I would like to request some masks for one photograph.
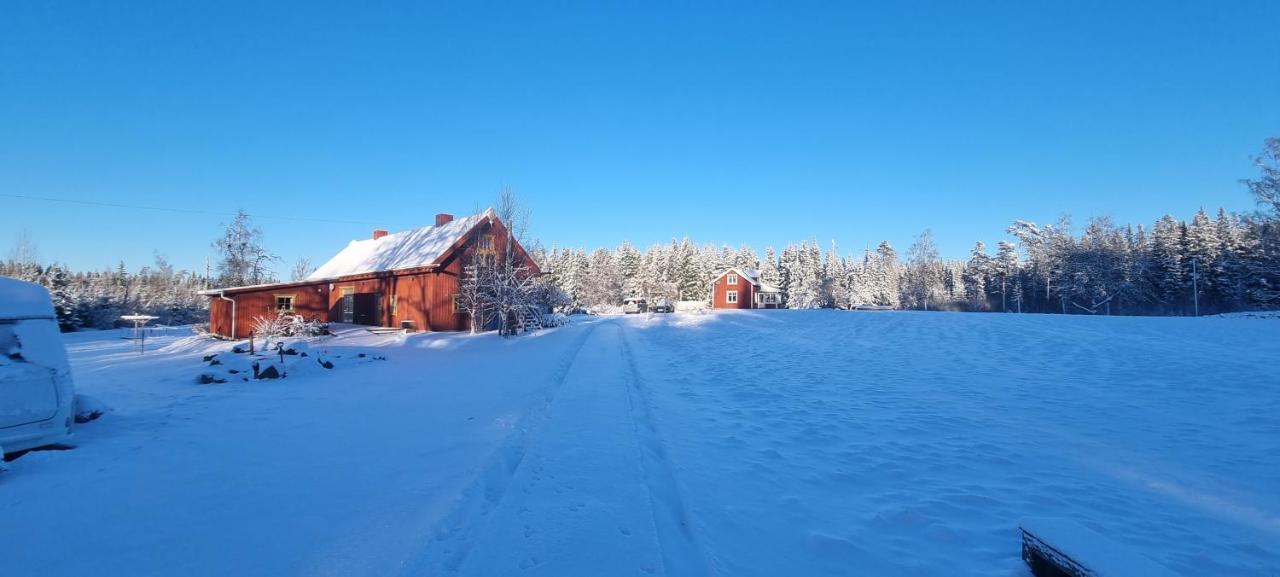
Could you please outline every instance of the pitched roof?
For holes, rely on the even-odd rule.
[[[440,226],[428,226],[386,235],[377,239],[353,240],[341,251],[303,280],[246,286],[215,288],[199,291],[200,295],[215,296],[225,292],[245,292],[257,289],[293,287],[355,275],[425,267],[437,264],[473,227],[487,220],[497,220],[492,208],[482,213],[455,220]]]
[[[761,270],[748,270],[731,267],[717,276],[717,280],[728,273],[733,272],[759,288],[759,292],[774,293],[780,293],[780,289],[761,280]]]
[[[434,264],[471,229],[492,214],[492,208],[483,213],[454,220],[439,226],[428,226],[391,234],[375,239],[353,240],[341,251],[308,276],[307,280],[314,281],[346,276],[429,266]]]

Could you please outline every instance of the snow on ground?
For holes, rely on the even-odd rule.
[[[1234,318],[1127,318],[819,311],[757,311],[594,318],[517,339],[451,334],[376,336],[355,328],[310,346],[335,356],[374,350],[388,360],[307,372],[278,381],[196,385],[202,356],[229,346],[196,338],[163,337],[142,357],[110,331],[66,336],[79,390],[105,401],[115,411],[78,429],[75,450],[28,454],[0,478],[0,529],[7,569],[18,575],[882,575],[1027,575],[1019,557],[1019,518],[1067,518],[1182,575],[1274,575],[1280,572],[1280,323]]]

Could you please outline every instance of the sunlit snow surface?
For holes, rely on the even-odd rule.
[[[1255,318],[1098,318],[1027,315],[805,311],[759,311],[576,319],[572,326],[506,340],[490,335],[383,336],[351,328],[311,350],[375,351],[388,359],[265,383],[194,384],[202,355],[228,345],[166,336],[141,358],[111,332],[67,336],[78,387],[116,410],[78,429],[76,450],[29,454],[0,477],[0,535],[7,572],[46,575],[1027,575],[1019,558],[1017,522],[1024,517],[1055,517],[1077,521],[1135,555],[1145,555],[1182,575],[1277,575],[1280,563],[1280,321]]]

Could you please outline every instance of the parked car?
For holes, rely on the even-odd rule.
[[[634,314],[647,312],[648,308],[647,301],[642,298],[629,298],[624,300],[623,311],[626,314]]]
[[[0,276],[0,446],[4,452],[11,453],[63,442],[71,436],[74,406],[74,389],[66,353],[48,291],[39,285]]]
[[[675,309],[674,304],[666,298],[661,298],[656,300],[653,304],[649,306],[649,311],[656,313],[673,313]]]

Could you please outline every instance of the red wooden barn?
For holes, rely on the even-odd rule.
[[[745,271],[735,268],[729,268],[713,281],[713,308],[722,309],[737,309],[782,308],[781,290],[761,280],[759,271]]]
[[[333,322],[434,331],[464,330],[470,326],[467,314],[459,312],[456,300],[464,262],[472,258],[500,259],[506,253],[507,229],[490,208],[483,213],[455,220],[451,214],[437,214],[434,225],[395,233],[375,229],[370,239],[350,241],[349,245],[302,281],[207,290],[200,293],[210,297],[210,331],[216,335],[232,338],[247,338],[256,318],[286,313]],[[516,242],[511,253],[535,274],[540,273],[536,264]]]

